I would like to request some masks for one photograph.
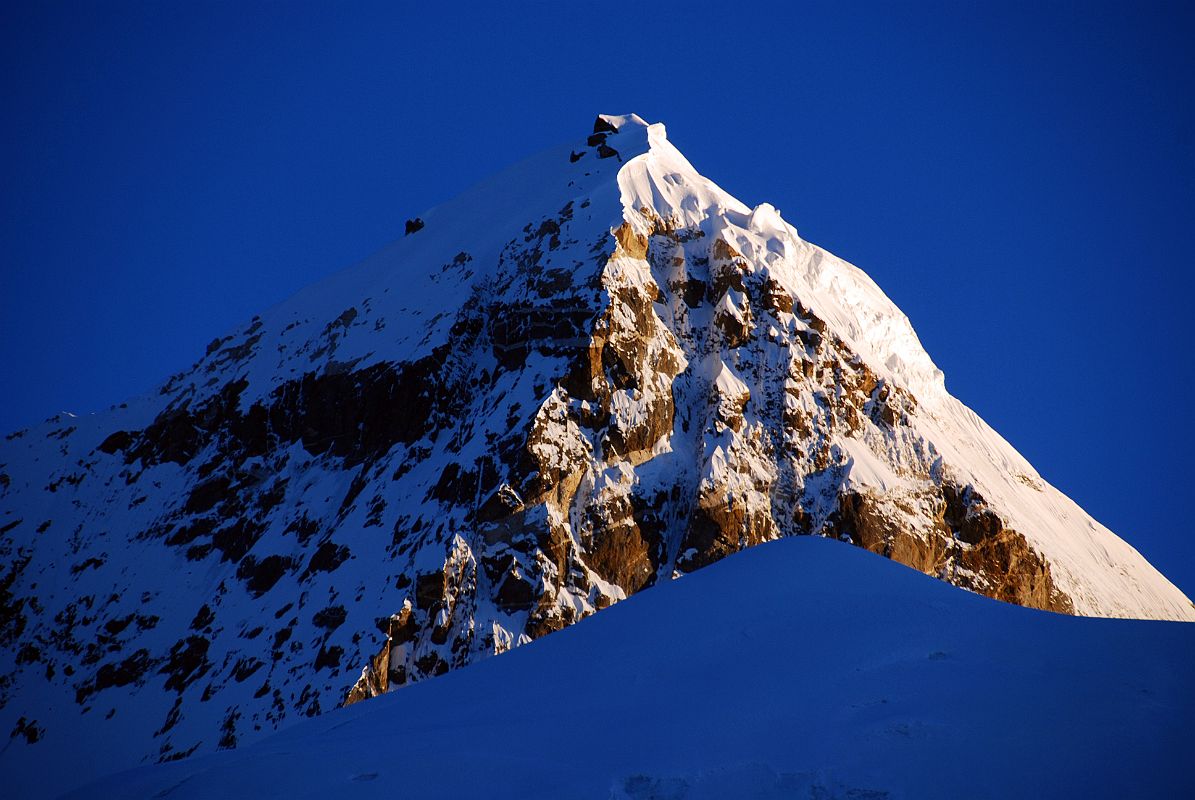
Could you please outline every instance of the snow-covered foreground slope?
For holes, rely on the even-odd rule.
[[[618,798],[690,800],[701,798],[1100,798],[1195,797],[1195,773],[1189,761],[1190,725],[1195,718],[1195,625],[1074,618],[1014,607],[960,592],[859,550],[812,537],[768,543],[640,596],[526,648],[365,704],[339,710],[239,750],[117,775],[74,793],[77,798],[378,798]]]
[[[669,582],[760,543],[803,534],[841,539],[968,590],[1013,603],[1086,616],[1195,619],[1192,603],[1134,550],[1045,482],[1010,445],[954,397],[906,318],[862,271],[802,239],[771,205],[746,206],[700,175],[667,139],[664,128],[630,115],[598,117],[592,134],[525,160],[428,213],[401,240],[214,340],[200,359],[149,394],[95,415],[58,417],[0,440],[0,738],[0,774],[23,793],[45,793],[106,770],[244,746],[298,720],[461,668],[566,627],[649,587]],[[520,141],[514,122],[492,135],[505,148]],[[88,753],[64,773],[56,768],[67,751]]]

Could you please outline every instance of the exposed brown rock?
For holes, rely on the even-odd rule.
[[[383,694],[389,689],[389,663],[391,644],[388,639],[379,652],[374,656],[358,681],[349,692],[344,702],[346,706]]]
[[[661,534],[661,526],[642,501],[632,498],[594,509],[591,514],[592,533],[585,537],[582,553],[585,563],[604,580],[620,587],[629,595],[653,583],[665,556],[665,543]]]
[[[774,279],[769,278],[766,282],[761,304],[764,308],[786,313],[791,312],[794,304],[792,296]]]
[[[838,516],[832,521],[830,533],[840,538],[845,535],[858,546],[928,574],[937,575],[944,566],[951,551],[951,541],[943,530],[920,535],[907,527],[900,518],[888,512],[870,493],[845,492],[839,496]]]
[[[1019,532],[1006,527],[1001,519],[971,487],[961,487],[946,481],[938,490],[937,501],[940,512],[935,529],[918,533],[910,530],[897,515],[886,511],[874,495],[849,492],[840,496],[839,514],[832,522],[831,533],[848,535],[855,544],[928,574],[940,576],[951,582],[996,599],[1020,605],[1063,613],[1073,613],[1071,602],[1053,583],[1048,565]]]
[[[616,254],[639,259],[646,257],[648,248],[648,237],[635,231],[629,222],[623,222],[614,232],[618,247]]]
[[[727,497],[722,493],[708,492],[694,510],[675,566],[683,572],[691,572],[741,550],[775,538],[775,525],[770,517],[750,509],[741,498]]]

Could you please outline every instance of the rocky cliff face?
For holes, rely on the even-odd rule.
[[[991,598],[1064,613],[1194,619],[1191,603],[1130,548],[1047,484],[996,434],[949,394],[905,318],[862,272],[802,240],[770,205],[748,209],[696,173],[656,126],[632,117],[600,117],[588,140],[533,158],[428,214],[399,243],[213,342],[202,360],[151,395],[88,418],[61,417],[10,436],[0,449],[0,643],[0,720],[18,745],[0,752],[0,760],[35,759],[80,736],[94,740],[97,769],[233,746],[292,720],[437,675],[560,629],[627,596],[764,541],[795,535],[833,536]]]

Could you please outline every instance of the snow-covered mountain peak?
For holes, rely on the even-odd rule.
[[[748,207],[702,176],[668,140],[664,128],[634,115],[606,116],[574,141],[528,158],[409,222],[401,239],[214,340],[200,359],[149,394],[98,415],[57,417],[0,441],[0,725],[13,735],[0,763],[21,766],[16,793],[33,791],[58,754],[71,747],[79,779],[141,760],[166,760],[247,742],[290,721],[441,674],[546,635],[638,592],[760,543],[801,534],[841,539],[970,590],[1020,605],[1087,615],[1194,619],[1191,602],[1130,547],[1047,484],[1008,443],[950,394],[907,319],[864,272],[802,239],[771,204]]]
[[[639,155],[628,160],[617,175],[625,217],[637,233],[647,233],[659,217],[679,227],[699,228],[714,240],[721,239],[746,258],[749,267],[766,271],[822,318],[873,366],[929,404],[936,402],[945,394],[944,377],[922,346],[908,319],[863,271],[800,238],[795,227],[783,220],[777,208],[765,202],[752,209],[700,174],[667,139],[662,124],[648,125],[635,115],[629,115],[646,131],[647,149]]]

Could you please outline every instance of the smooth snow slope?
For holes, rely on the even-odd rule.
[[[503,798],[832,798],[1195,797],[1195,776],[1189,761],[1189,725],[1195,718],[1195,625],[1069,617],[1005,605],[957,590],[868,553],[832,541],[802,537],[765,544],[642,594],[530,646],[367,703],[329,713],[242,749],[116,775],[69,795],[80,798],[338,797]]]

